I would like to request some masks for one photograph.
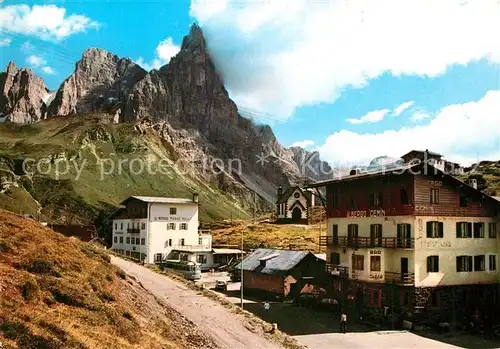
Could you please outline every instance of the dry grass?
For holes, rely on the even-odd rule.
[[[241,245],[241,236],[243,233],[244,245],[248,248],[255,248],[262,247],[288,249],[292,245],[294,249],[309,250],[313,252],[319,252],[320,218],[323,215],[321,231],[322,235],[326,235],[326,229],[324,215],[324,209],[321,207],[314,207],[311,217],[311,224],[307,225],[279,224],[273,224],[270,219],[258,220],[254,224],[250,221],[238,221],[233,223],[233,225],[227,224],[222,227],[216,227],[212,230],[213,240],[213,244],[232,245]]]
[[[41,226],[37,222],[0,210],[0,340],[6,348],[172,348],[216,347],[213,341],[180,314],[157,300],[137,282],[110,264],[109,256],[102,251],[71,238],[67,238]]]

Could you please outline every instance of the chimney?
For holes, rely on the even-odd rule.
[[[192,197],[193,203],[198,203],[199,201],[198,197],[198,193],[193,193],[193,199]]]

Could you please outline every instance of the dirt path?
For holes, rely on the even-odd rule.
[[[163,300],[198,326],[204,332],[212,336],[220,348],[229,348],[233,349],[246,348],[278,349],[277,345],[248,330],[240,317],[232,313],[217,302],[198,294],[185,286],[174,281],[165,276],[156,273],[134,263],[112,256],[112,262],[123,270],[128,274],[134,276],[148,290],[156,296]]]

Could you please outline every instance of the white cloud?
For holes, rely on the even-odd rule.
[[[451,105],[442,108],[428,124],[416,125],[395,130],[387,130],[381,133],[365,134],[344,130],[335,133],[326,138],[325,143],[317,148],[322,158],[332,163],[366,163],[377,156],[386,155],[394,157],[398,157],[412,149],[427,149],[444,154],[447,159],[468,164],[475,162],[479,152],[479,159],[500,159],[500,124],[498,120],[498,110],[500,110],[500,90],[489,91],[479,100],[463,104]]]
[[[0,47],[2,47],[9,46],[12,41],[12,39],[8,37],[7,37],[0,39]]]
[[[421,111],[417,111],[413,113],[413,114],[410,118],[412,121],[416,123],[421,121],[432,117],[434,115]]]
[[[66,15],[66,9],[55,5],[34,5],[31,7],[25,4],[7,6],[0,8],[0,29],[20,34],[37,36],[45,40],[62,40],[73,34],[83,32],[89,29],[94,29],[98,28],[98,23],[83,15]]]
[[[365,86],[369,81],[386,73],[396,76],[413,75],[434,77],[442,74],[452,65],[459,64],[464,65],[483,58],[500,63],[500,46],[495,36],[490,33],[500,32],[500,6],[497,0],[469,1],[453,0],[338,0],[324,1],[292,0],[257,1],[223,0],[192,0],[190,14],[196,18],[204,30],[210,50],[232,96],[239,105],[271,113],[286,119],[299,106],[333,102],[345,88],[357,88]]]
[[[299,141],[292,144],[291,147],[297,147],[306,148],[311,146],[315,144],[315,142],[311,140],[306,140],[302,141]]]
[[[169,63],[170,59],[177,54],[180,50],[180,46],[173,44],[173,38],[169,37],[164,40],[160,42],[156,48],[155,57],[150,64],[146,62],[141,56],[137,61],[137,65],[138,64],[146,70],[159,69],[164,65]]]
[[[42,69],[43,72],[48,75],[52,75],[56,73],[55,72],[52,68],[48,66],[44,66]]]
[[[415,102],[413,101],[408,101],[401,104],[397,107],[394,110],[392,114],[394,116],[398,116],[400,115],[409,108],[414,105]]]
[[[348,122],[352,124],[374,123],[382,121],[383,119],[390,111],[389,109],[384,109],[382,110],[378,110],[372,111],[370,112],[358,119],[353,118],[347,119],[345,120]]]
[[[26,58],[26,62],[30,65],[34,67],[38,67],[47,64],[46,60],[42,57],[37,55],[31,55]]]

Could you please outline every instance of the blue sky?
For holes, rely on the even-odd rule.
[[[159,2],[133,1],[65,1],[33,2],[5,0],[1,5],[0,63],[4,68],[11,59],[19,66],[30,67],[42,77],[50,89],[54,90],[72,71],[83,50],[89,47],[99,47],[121,56],[129,57],[148,69],[163,65],[176,53],[192,22],[197,22],[202,26],[215,62],[223,76],[231,96],[246,115],[253,114],[257,121],[271,123],[279,141],[285,145],[302,144],[311,150],[318,150],[323,158],[332,163],[365,162],[378,155],[397,156],[413,148],[428,148],[442,153],[452,160],[469,163],[478,158],[500,158],[500,125],[498,121],[500,106],[500,48],[494,34],[500,32],[500,4],[494,0],[470,2],[447,0],[436,2],[424,0],[381,0],[376,5],[368,0],[309,2],[305,0],[242,1],[224,0],[172,0]],[[394,112],[400,106],[401,113]]]

